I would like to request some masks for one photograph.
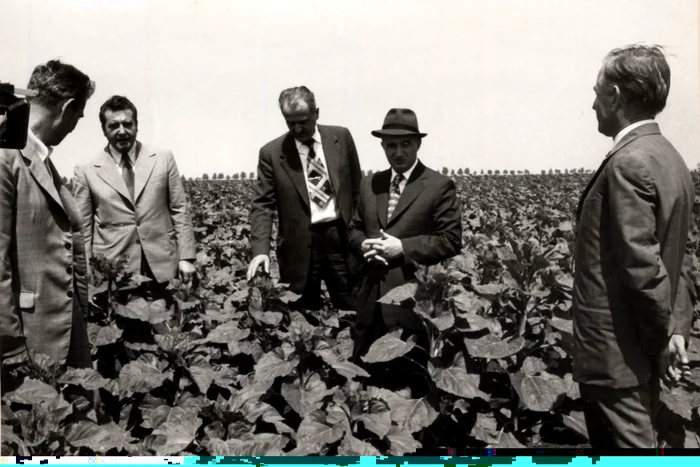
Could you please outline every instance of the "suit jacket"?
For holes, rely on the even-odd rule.
[[[416,269],[414,262],[420,265],[433,265],[458,254],[462,246],[462,233],[461,212],[454,182],[449,178],[426,167],[419,161],[410,176],[391,217],[387,221],[387,210],[392,170],[385,170],[363,179],[357,208],[350,226],[349,239],[350,247],[358,257],[362,257],[361,246],[364,239],[381,237],[380,229],[402,240],[403,256],[386,266],[375,263],[363,263],[357,291],[358,321],[359,325],[369,325],[374,314],[375,302],[390,290],[414,278]],[[411,327],[416,324],[412,314],[396,306],[382,305],[381,309],[387,325],[392,325],[396,321],[405,326]]]
[[[289,132],[263,146],[259,153],[257,194],[252,200],[250,218],[251,230],[250,239],[253,255],[265,254],[269,256],[273,219],[276,210],[279,222],[276,243],[276,249],[281,281],[290,284],[290,289],[298,293],[302,292],[306,283],[310,260],[311,238],[310,234],[311,218],[308,193],[302,164],[294,139]],[[347,228],[356,204],[362,175],[356,148],[351,134],[345,127],[318,125],[328,173],[342,220]],[[352,258],[348,258],[350,271],[355,269]]]
[[[579,382],[616,388],[634,387],[646,384],[671,333],[681,333],[688,337],[693,312],[689,297],[691,284],[686,283],[681,273],[694,200],[694,187],[689,171],[681,156],[661,134],[655,122],[635,128],[616,145],[588,184],[581,197],[576,216],[575,267],[573,298],[574,349],[573,362],[573,377]]]
[[[87,284],[87,266],[79,212],[69,191],[62,183],[51,163],[54,179],[31,142],[22,150],[0,149],[0,264],[0,354],[4,357],[11,357],[22,351],[25,345],[31,351],[45,354],[58,363],[65,363],[69,352],[75,311],[84,312],[88,303]],[[77,339],[87,341],[88,338],[86,333]]]
[[[187,205],[186,194],[172,152],[168,150],[158,150],[137,142],[137,159],[134,165],[134,203],[118,168],[106,148],[88,164],[76,167],[74,177],[74,194],[82,216],[85,236],[89,251],[93,254],[101,254],[111,259],[120,256],[128,256],[128,271],[140,274],[142,251],[157,282],[167,282],[177,276],[178,261],[197,258],[193,228]]]

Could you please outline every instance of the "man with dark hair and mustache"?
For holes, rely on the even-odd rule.
[[[196,257],[194,231],[188,210],[186,195],[172,151],[152,147],[137,141],[138,115],[135,105],[124,96],[113,96],[103,104],[100,110],[100,122],[108,144],[91,162],[75,169],[74,194],[82,215],[85,235],[89,251],[93,254],[101,254],[110,259],[122,256],[128,258],[127,272],[140,274],[152,280],[156,289],[177,277],[189,282],[195,270],[193,263]]]

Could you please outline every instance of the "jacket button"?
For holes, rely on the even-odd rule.
[[[73,292],[69,290],[67,293],[67,296],[70,298],[72,298],[73,294]]]
[[[67,250],[70,250],[72,248],[72,244],[70,242],[66,242],[64,245]]]

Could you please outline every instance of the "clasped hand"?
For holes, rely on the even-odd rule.
[[[670,340],[667,348],[661,358],[661,377],[667,384],[674,385],[678,383],[682,378],[686,378],[690,376],[689,360],[687,356],[685,339],[682,335],[674,334]]]
[[[401,240],[388,234],[380,229],[381,237],[364,240],[361,246],[365,260],[369,262],[378,262],[387,265],[389,261],[399,256],[403,253],[403,248]]]

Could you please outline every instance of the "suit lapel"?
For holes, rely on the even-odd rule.
[[[386,170],[388,171],[381,172],[376,175],[378,183],[378,192],[376,196],[377,212],[379,222],[382,228],[385,228],[387,224],[387,219],[388,201],[391,177],[391,170]]]
[[[135,175],[134,186],[134,205],[136,203],[151,175],[153,171],[156,160],[156,152],[144,147],[139,143],[137,141],[137,159],[134,168]]]
[[[641,136],[652,134],[660,134],[660,130],[657,123],[648,123],[636,128],[622,138],[611,150],[607,155],[593,176],[589,181],[580,198],[577,207],[575,220],[578,222],[584,202],[589,192],[607,164],[617,152],[630,143]]]
[[[280,161],[281,165],[292,181],[300,196],[304,202],[307,208],[309,208],[309,198],[300,157],[293,138],[289,133],[284,140],[282,146],[282,151],[280,157]]]
[[[134,205],[124,181],[112,157],[109,152],[109,148],[107,147],[97,159],[94,164],[97,175],[108,185],[120,194],[127,200],[132,208]]]
[[[394,223],[402,214],[415,200],[419,194],[423,191],[424,187],[422,180],[425,173],[425,166],[418,162],[409,179],[399,199],[390,219],[388,220],[387,227]]]
[[[339,183],[339,170],[340,150],[337,136],[330,134],[324,126],[319,125],[319,129],[323,151],[327,166],[326,168],[328,172],[332,187],[337,199],[337,194],[340,188]]]
[[[53,179],[46,166],[37,153],[29,154],[23,150],[21,150],[23,157],[30,161],[29,169],[32,175],[41,188],[65,211],[65,208],[56,187]],[[55,172],[55,168],[52,166],[52,170]],[[48,164],[52,164],[50,159]]]

